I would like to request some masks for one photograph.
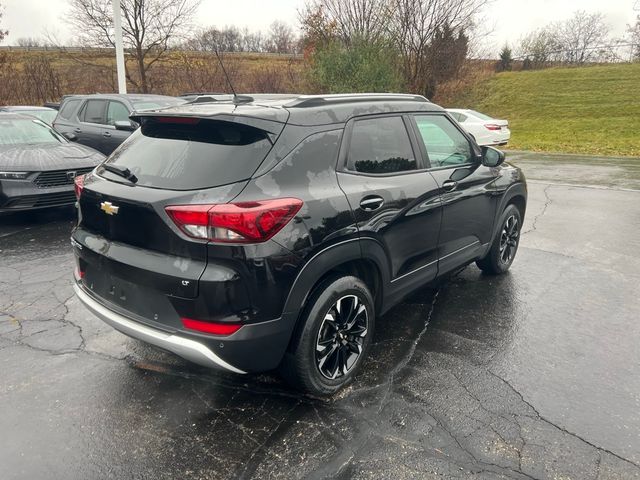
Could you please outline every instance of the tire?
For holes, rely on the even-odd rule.
[[[350,382],[358,372],[369,349],[374,331],[375,314],[373,297],[366,285],[359,278],[351,276],[330,277],[321,283],[314,291],[307,303],[302,315],[300,328],[282,362],[280,369],[281,374],[292,386],[309,394],[323,396],[334,394]]]
[[[495,275],[504,273],[509,269],[515,257],[519,244],[520,236],[520,232],[522,224],[521,213],[515,205],[511,204],[505,208],[500,218],[499,229],[489,250],[486,256],[480,260],[476,261],[476,265],[485,273]]]

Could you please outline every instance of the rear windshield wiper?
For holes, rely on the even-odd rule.
[[[113,164],[106,163],[101,166],[108,171],[124,178],[128,180],[133,183],[136,183],[138,180],[136,176],[126,167],[123,167]]]

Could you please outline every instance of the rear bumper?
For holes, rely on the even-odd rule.
[[[163,348],[195,363],[208,367],[219,368],[241,374],[247,373],[235,367],[221,358],[203,343],[174,334],[161,331],[139,323],[109,309],[84,292],[79,285],[75,283],[74,288],[76,294],[81,301],[92,313],[117,330],[126,335]]]
[[[110,326],[124,334],[172,352],[181,357],[203,366],[242,374],[272,370],[279,365],[289,343],[298,313],[285,314],[278,319],[245,325],[234,334],[227,336],[216,336],[181,330],[169,327],[165,329],[156,328],[121,313],[85,290],[81,283],[74,283],[74,291],[85,307]]]

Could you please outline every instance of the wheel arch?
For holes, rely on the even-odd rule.
[[[389,282],[389,269],[387,259],[382,246],[376,241],[372,239],[352,239],[329,246],[315,254],[303,267],[296,278],[285,303],[284,312],[296,319],[292,327],[292,339],[295,332],[299,331],[302,320],[302,314],[310,297],[319,284],[332,275],[352,275],[358,277],[366,284],[374,298],[376,311],[383,311],[386,289]]]
[[[496,212],[495,228],[491,240],[490,244],[493,242],[500,228],[500,223],[499,221],[503,213],[507,206],[513,204],[519,210],[521,217],[521,221],[524,221],[526,211],[527,195],[527,191],[526,184],[518,182],[512,185],[508,188],[502,196],[499,206]]]

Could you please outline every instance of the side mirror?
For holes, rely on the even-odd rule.
[[[72,142],[76,142],[78,139],[77,135],[72,132],[66,132],[62,134],[66,139]]]
[[[114,125],[116,129],[117,130],[128,131],[132,131],[136,130],[137,127],[138,126],[131,121],[127,120],[125,121],[116,121]]]
[[[482,164],[489,167],[497,167],[505,161],[505,154],[501,151],[492,147],[486,146],[482,146]]]

